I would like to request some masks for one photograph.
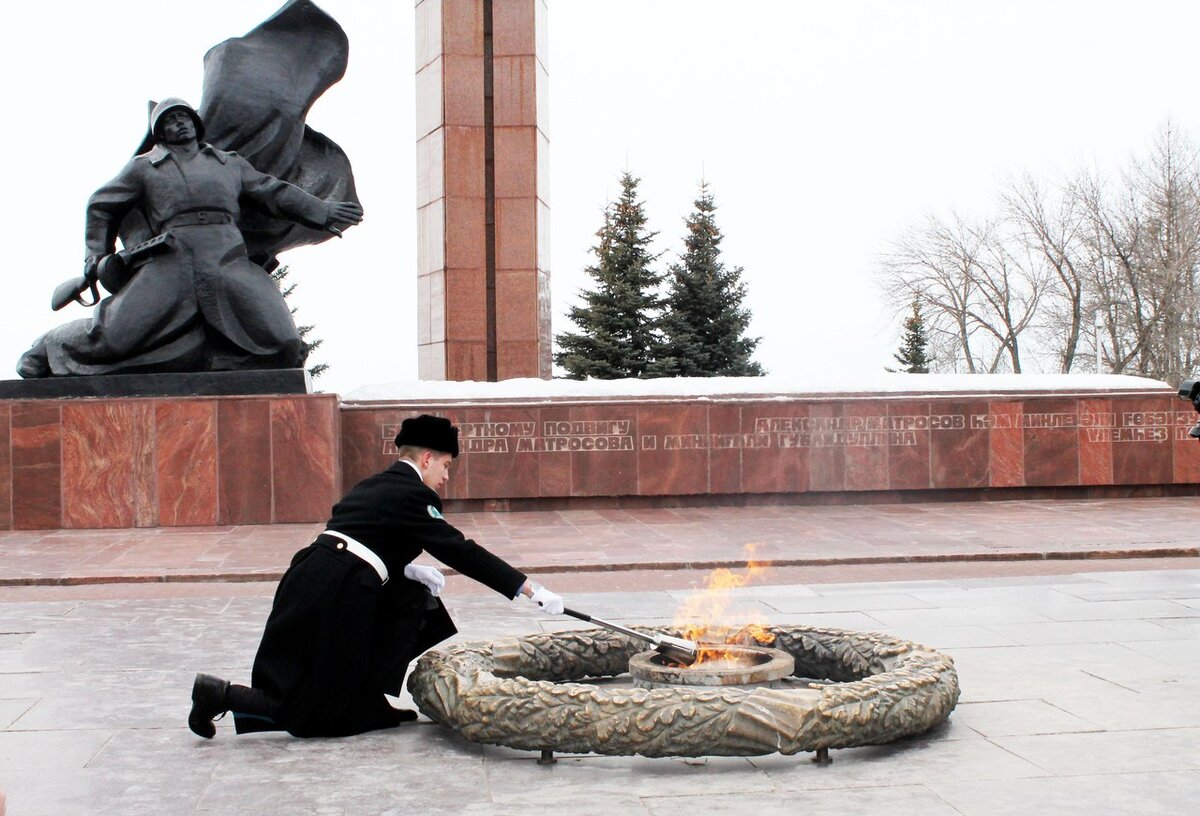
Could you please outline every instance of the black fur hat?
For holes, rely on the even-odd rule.
[[[447,418],[423,414],[416,417],[411,417],[403,420],[399,434],[395,438],[395,447],[414,446],[449,453],[454,457],[459,456],[458,430]]]

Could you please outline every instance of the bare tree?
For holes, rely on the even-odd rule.
[[[975,271],[980,300],[970,317],[995,340],[995,351],[988,371],[993,372],[1004,369],[1007,356],[1007,367],[1014,373],[1021,373],[1020,336],[1032,325],[1045,284],[1044,268],[1031,257],[1025,247],[1004,229],[1004,223],[989,227]]]
[[[1086,344],[1085,327],[1089,313],[1085,308],[1086,276],[1088,255],[1084,242],[1086,220],[1081,200],[1069,192],[1052,197],[1039,182],[1028,173],[1016,180],[1010,180],[1003,195],[1006,217],[1023,245],[1046,266],[1048,274],[1042,289],[1042,302],[1037,332],[1055,356],[1059,373],[1071,372],[1080,353],[1081,344]]]
[[[1122,177],[1116,191],[1110,191],[1096,175],[1081,177],[1071,189],[1086,218],[1087,284],[1091,291],[1091,304],[1106,335],[1101,345],[1106,365],[1115,373],[1135,373],[1176,383],[1190,374],[1200,358],[1197,347],[1200,316],[1197,299],[1197,267],[1200,262],[1200,185],[1196,149],[1168,123],[1159,133],[1146,160],[1136,162]]]
[[[1142,230],[1140,210],[1125,189],[1120,195],[1110,193],[1101,179],[1093,174],[1081,176],[1072,186],[1072,195],[1076,197],[1086,216],[1085,250],[1087,254],[1086,274],[1090,291],[1090,306],[1096,315],[1097,325],[1103,327],[1105,338],[1098,341],[1102,364],[1114,373],[1124,373],[1150,341],[1150,322],[1142,305],[1141,278],[1136,260]]]
[[[1153,342],[1148,345],[1143,368],[1145,373],[1176,383],[1185,377],[1196,363],[1196,272],[1200,257],[1200,206],[1196,148],[1168,122],[1159,133],[1147,162],[1136,164],[1132,175],[1134,191],[1142,206],[1146,229],[1142,231],[1143,240],[1138,248],[1143,275],[1157,317]]]
[[[956,214],[946,221],[933,217],[897,241],[883,263],[884,286],[895,304],[920,303],[927,317],[934,367],[940,370],[964,370],[970,372],[1022,371],[1020,336],[1032,325],[1045,278],[1021,246],[1013,247],[1011,237],[995,222],[969,223]]]
[[[1090,367],[1083,356],[1090,348],[1100,370],[1139,374],[1175,383],[1195,373],[1200,361],[1200,152],[1169,122],[1161,128],[1146,156],[1113,181],[1094,172],[1081,172],[1068,181],[1049,188],[1027,174],[1004,186],[998,217],[969,223],[957,215],[945,220],[932,217],[897,240],[882,261],[883,286],[900,314],[917,299],[927,319],[934,367],[939,370],[1022,372],[1030,358],[1051,357],[1060,373]],[[1089,318],[1094,318],[1095,332],[1088,333]]]
[[[931,362],[936,369],[965,370],[975,374],[977,357],[972,347],[972,339],[977,330],[968,317],[971,305],[976,298],[976,286],[972,272],[981,249],[978,235],[958,217],[953,216],[949,224],[931,215],[923,225],[898,239],[883,262],[884,287],[899,313],[915,303],[922,306],[927,317],[927,330],[932,349]]]

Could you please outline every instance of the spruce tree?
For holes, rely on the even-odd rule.
[[[890,372],[929,373],[928,338],[925,329],[924,319],[921,314],[919,298],[914,298],[912,305],[912,313],[904,322],[904,333],[899,350],[893,357],[905,368],[899,369],[886,369]]]
[[[282,265],[269,273],[271,278],[286,300],[293,293],[298,284],[293,282],[285,283],[290,271],[289,265]],[[301,339],[306,344],[308,356],[322,344],[322,338],[310,341],[306,339],[313,329],[315,325],[298,325],[297,329]],[[311,379],[315,379],[328,369],[329,365],[325,363],[318,363],[310,366],[307,370]],[[294,316],[296,312],[296,308],[290,308],[290,312]]]
[[[670,269],[668,293],[665,300],[665,312],[660,323],[663,337],[652,372],[657,376],[760,376],[765,372],[751,357],[761,339],[744,337],[752,314],[742,304],[747,289],[741,279],[742,267],[727,268],[721,258],[722,235],[715,221],[715,202],[706,182],[702,182],[693,211],[686,220],[685,253]]]
[[[592,378],[603,379],[646,377],[658,343],[657,324],[660,299],[657,292],[662,276],[650,267],[659,256],[651,252],[650,245],[657,232],[647,232],[644,207],[637,195],[638,179],[625,171],[620,180],[622,189],[619,198],[606,207],[603,226],[596,234],[600,241],[593,249],[597,262],[584,271],[595,280],[595,290],[580,292],[584,305],[571,307],[567,315],[579,331],[557,334],[556,341],[559,348],[553,359],[574,379]]]

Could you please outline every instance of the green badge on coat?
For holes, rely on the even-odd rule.
[[[427,505],[427,511],[430,516],[436,519],[443,519],[443,515],[437,508],[432,505]]]

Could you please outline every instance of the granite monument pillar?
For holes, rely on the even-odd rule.
[[[416,5],[416,50],[419,376],[423,379],[495,381],[517,377],[551,377],[551,337],[550,328],[546,0],[419,0]]]

